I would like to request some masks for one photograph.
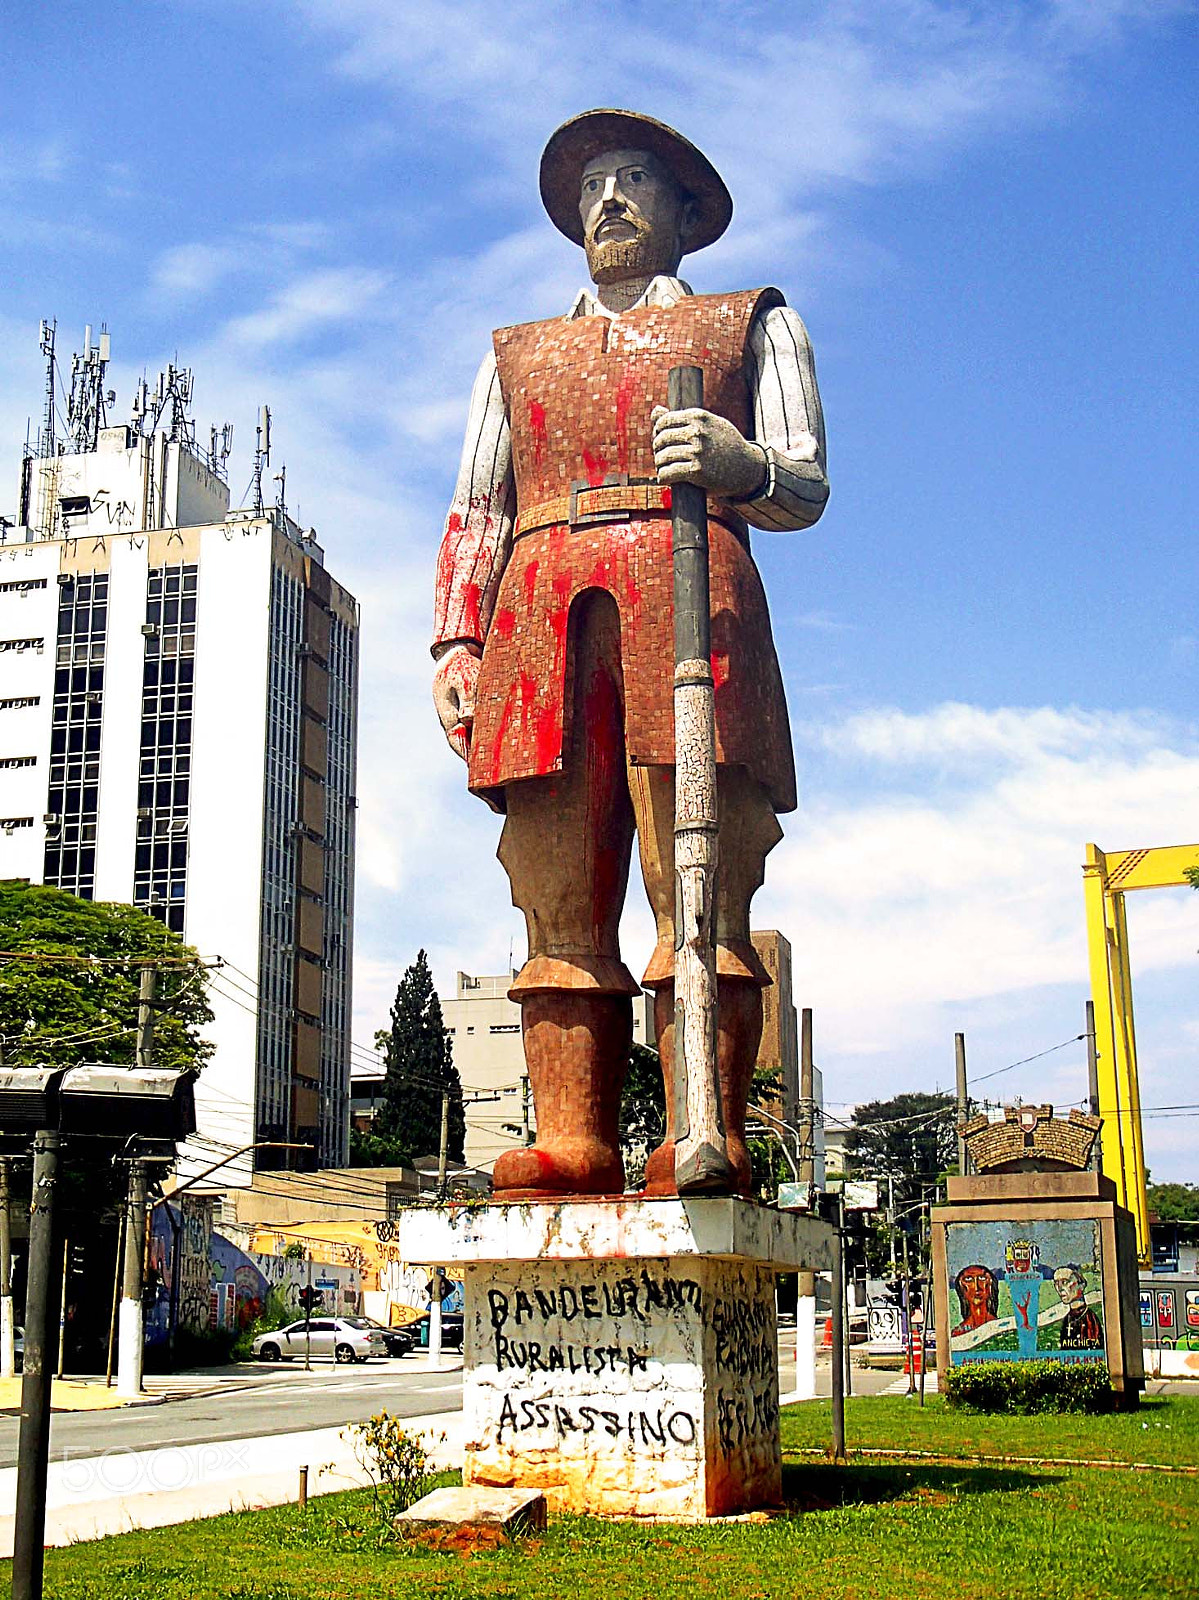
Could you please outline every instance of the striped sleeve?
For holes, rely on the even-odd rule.
[[[443,645],[459,641],[483,645],[490,622],[501,577],[511,549],[515,502],[510,431],[493,351],[482,362],[472,391],[464,447],[452,503],[446,521],[436,569],[433,653],[438,656]]]
[[[765,529],[784,531],[811,526],[819,519],[830,491],[825,470],[825,430],[811,347],[802,319],[788,306],[774,306],[755,317],[748,340],[747,371],[753,401],[754,441],[765,448],[768,465],[766,481],[761,494],[737,507],[750,523]]]

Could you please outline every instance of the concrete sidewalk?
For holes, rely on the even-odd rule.
[[[346,1428],[329,1428],[314,1431],[140,1451],[122,1449],[50,1463],[47,1491],[46,1545],[57,1546],[145,1528],[168,1526],[237,1511],[294,1502],[298,1496],[299,1467],[308,1466],[310,1496],[366,1485],[370,1480],[354,1454]],[[461,1465],[462,1413],[458,1411],[413,1420],[411,1431],[424,1439],[439,1470]],[[0,1469],[0,1558],[12,1555],[15,1520],[16,1468]]]

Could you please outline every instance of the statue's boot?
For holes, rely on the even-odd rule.
[[[492,1185],[497,1199],[624,1193],[624,1170],[619,1144],[619,1119],[622,1087],[629,1060],[632,1036],[632,1002],[627,996],[560,990],[544,990],[521,995],[523,1043],[537,1117],[537,1136],[534,1145],[505,1152],[494,1164]]]
[[[717,1028],[718,1073],[728,1156],[736,1177],[733,1192],[749,1197],[753,1189],[752,1166],[745,1135],[746,1110],[762,1031],[762,990],[756,982],[739,978],[717,978],[718,1023]],[[666,982],[655,993],[655,1024],[666,1093],[666,1128],[664,1140],[647,1159],[643,1192],[649,1195],[672,1195],[677,1193],[674,1175],[674,985]]]

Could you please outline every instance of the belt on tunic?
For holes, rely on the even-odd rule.
[[[577,481],[566,494],[521,508],[515,521],[514,540],[551,526],[585,527],[605,522],[622,521],[635,516],[669,512],[671,505],[670,489],[654,480],[637,482],[607,480],[599,486]],[[748,532],[745,522],[735,511],[718,501],[709,501],[708,517],[725,525],[744,544],[748,544]]]

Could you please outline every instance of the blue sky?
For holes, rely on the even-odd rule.
[[[953,1031],[966,1031],[972,1075],[991,1072],[1080,1032],[1086,970],[1079,866],[1087,839],[1112,849],[1196,839],[1196,450],[1196,5],[1161,0],[707,4],[410,4],[405,0],[30,6],[0,5],[7,88],[0,107],[0,483],[13,483],[26,415],[39,409],[38,317],[56,315],[68,349],[87,323],[109,322],[121,407],[137,372],[177,356],[195,368],[197,421],[235,422],[234,498],[247,484],[256,406],[271,403],[292,506],[321,532],[330,567],[364,602],[356,1037],[367,1043],[411,954],[426,945],[441,982],[520,959],[522,933],[494,856],[496,819],[465,793],[428,701],[431,571],[473,373],[492,327],[564,309],[581,279],[581,259],[541,215],[534,176],[542,143],[560,119],[591,104],[636,105],[677,124],[713,157],[738,203],[730,234],[684,268],[697,290],[777,283],[809,323],[825,403],[833,500],[813,533],[758,541],[791,706],[802,792],[754,920],[783,928],[795,947],[798,1004],[812,1004],[830,1104],[951,1081]],[[1192,1103],[1199,1016],[1194,996],[1199,899],[1177,891],[1130,902],[1145,1106]],[[1081,1045],[993,1079],[989,1091],[1069,1103],[1086,1093]],[[1193,1117],[1151,1116],[1145,1138],[1155,1175],[1199,1179]],[[645,960],[651,936],[635,883],[625,930],[629,964]]]

